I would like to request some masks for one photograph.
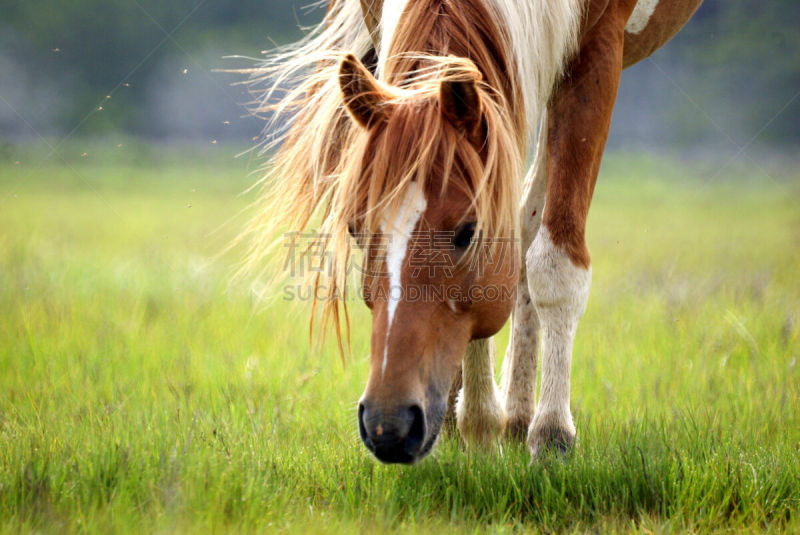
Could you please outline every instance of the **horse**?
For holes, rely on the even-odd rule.
[[[547,451],[568,451],[577,436],[570,409],[570,380],[573,340],[589,296],[592,266],[585,236],[586,221],[608,133],[622,69],[654,53],[690,19],[702,0],[331,0],[323,21],[300,42],[281,48],[248,73],[258,112],[268,114],[268,132],[278,132],[261,143],[263,153],[278,148],[269,159],[254,217],[243,235],[249,242],[248,269],[261,269],[282,230],[318,230],[304,252],[324,256],[326,269],[314,273],[314,318],[335,324],[341,350],[341,323],[349,325],[346,305],[356,250],[362,254],[357,283],[372,318],[368,380],[357,409],[358,432],[369,451],[383,463],[415,463],[433,451],[449,410],[454,411],[457,430],[469,448],[495,450],[503,437],[525,441],[534,459]],[[499,387],[494,380],[494,336],[511,316],[512,326]],[[540,350],[542,381],[536,401],[537,368]]]

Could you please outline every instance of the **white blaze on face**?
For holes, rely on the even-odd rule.
[[[402,285],[401,274],[411,235],[419,220],[426,208],[427,204],[423,188],[415,181],[410,183],[407,193],[392,221],[382,220],[380,227],[382,232],[388,236],[388,244],[386,256],[386,266],[389,277],[389,289],[387,299],[387,318],[386,337],[382,367],[382,376],[385,371],[388,353],[388,341],[395,312],[402,297]]]
[[[389,46],[395,33],[399,21],[409,0],[384,0],[382,8],[380,23],[380,32],[381,36],[380,49],[378,52],[378,70],[379,76],[383,71],[388,55]]]
[[[658,4],[659,0],[638,0],[638,1],[625,27],[625,31],[632,34],[637,34],[643,31],[648,24],[649,20]]]

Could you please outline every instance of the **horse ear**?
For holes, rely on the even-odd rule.
[[[442,113],[451,124],[461,131],[471,136],[477,133],[482,124],[482,113],[481,102],[476,81],[471,79],[464,81],[443,81],[440,86],[440,98]]]
[[[354,120],[362,126],[368,128],[372,125],[387,118],[387,110],[384,104],[386,97],[374,77],[354,55],[348,54],[341,62],[339,73],[339,81],[345,105]]]

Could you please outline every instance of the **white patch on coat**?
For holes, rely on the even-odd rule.
[[[389,277],[389,289],[387,299],[387,320],[386,341],[384,347],[384,355],[382,365],[382,375],[385,371],[388,354],[388,340],[397,306],[402,298],[402,269],[411,235],[419,220],[426,208],[427,204],[423,189],[415,180],[410,185],[393,221],[383,220],[380,225],[381,230],[384,234],[388,234],[388,248],[386,254],[386,265]]]
[[[642,32],[647,25],[660,0],[638,0],[638,1],[631,15],[626,24],[625,31],[632,34],[637,34]]]
[[[388,57],[388,51],[399,21],[409,0],[384,0],[382,10],[380,21],[380,49],[378,52],[378,74],[382,73]]]

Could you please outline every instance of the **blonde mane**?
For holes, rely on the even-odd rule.
[[[483,0],[419,0],[409,3],[398,20],[388,50],[382,51],[381,98],[392,110],[387,123],[365,130],[349,117],[339,83],[339,65],[346,54],[368,55],[371,41],[356,0],[338,0],[317,29],[297,46],[279,51],[258,68],[250,70],[250,88],[259,96],[255,113],[269,117],[268,129],[279,133],[261,142],[262,155],[281,145],[266,163],[251,224],[237,241],[248,242],[249,253],[239,273],[259,277],[270,271],[268,262],[284,231],[316,230],[318,238],[305,243],[304,254],[325,259],[326,269],[308,274],[321,324],[334,323],[341,346],[340,321],[347,312],[345,300],[354,247],[347,230],[358,220],[362,234],[379,233],[380,220],[397,212],[412,180],[424,187],[432,175],[442,177],[442,188],[456,186],[468,193],[476,216],[476,235],[490,237],[519,237],[517,206],[529,131],[529,112],[523,87],[517,76],[521,69],[512,38],[497,9]],[[442,81],[476,80],[481,103],[486,136],[478,149],[443,117],[438,101]]]

